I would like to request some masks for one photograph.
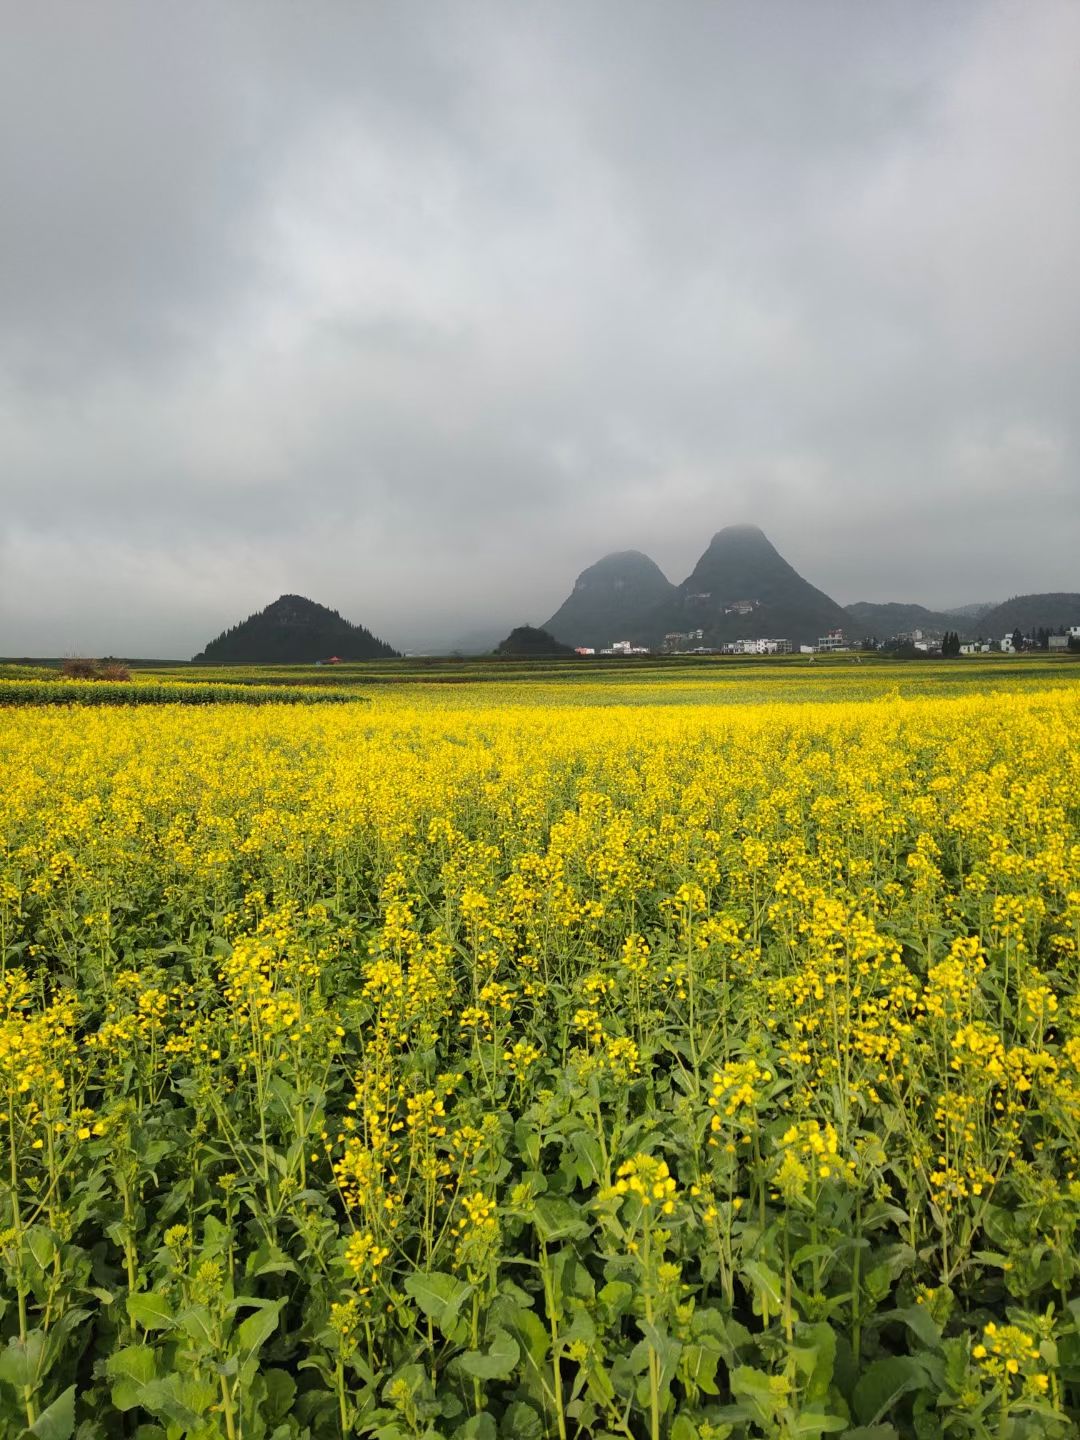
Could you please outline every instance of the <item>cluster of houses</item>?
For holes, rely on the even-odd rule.
[[[788,639],[762,637],[737,640],[717,646],[705,646],[702,627],[684,632],[671,632],[665,635],[660,652],[666,655],[718,654],[733,655],[771,655],[792,653],[794,647]],[[799,644],[798,653],[808,655],[844,652],[874,644],[869,641],[853,644],[846,638],[842,629],[835,629],[819,637],[816,644]],[[917,629],[892,636],[884,648],[910,646],[930,656],[941,652],[943,638]],[[641,656],[653,653],[650,647],[633,644],[629,641],[615,641],[610,646],[599,649],[585,646],[576,647],[576,654],[584,656]],[[1015,634],[1008,634],[1000,640],[984,639],[961,643],[959,654],[1012,653],[1016,650]],[[1048,636],[1049,651],[1065,651],[1080,644],[1080,626],[1072,626],[1062,633]]]
[[[1015,631],[1006,634],[1001,639],[983,638],[960,643],[959,654],[967,656],[994,653],[1016,653],[1018,649],[1042,649],[1042,640],[1034,635],[1024,637],[1024,643],[1017,647]],[[941,652],[942,637],[916,629],[909,632],[902,632],[890,638],[889,646],[910,645],[916,650],[930,655]],[[1052,652],[1065,652],[1080,644],[1080,626],[1071,626],[1061,633],[1044,636],[1047,649]]]
[[[770,655],[791,653],[793,649],[791,641],[785,638],[760,637],[751,639],[741,639],[718,646],[705,646],[704,641],[704,629],[698,628],[687,632],[671,632],[665,635],[660,653],[667,655],[725,654],[730,655]],[[636,645],[628,641],[615,641],[611,646],[599,648],[584,646],[575,647],[575,653],[584,656],[635,656],[653,654],[650,647]],[[836,649],[845,647],[831,642],[831,637],[828,642],[822,640],[820,648]],[[820,647],[800,646],[803,653],[811,653]]]
[[[1069,650],[1071,645],[1080,644],[1080,625],[1067,627],[1062,633],[1045,635],[1046,647],[1049,651],[1065,652]],[[1008,634],[995,647],[993,642],[988,642],[991,646],[1005,653],[1015,652],[1015,634]],[[1024,648],[1034,648],[1034,637],[1025,637],[1026,641],[1030,639],[1033,643]],[[962,645],[961,649],[963,654],[965,648]]]
[[[721,647],[721,653],[755,655],[790,653],[792,649],[791,642],[785,638],[763,638],[753,639],[741,639]]]
[[[575,653],[582,656],[593,656],[598,654],[604,656],[634,656],[649,655],[653,652],[650,647],[636,645],[629,641],[615,641],[611,646],[598,649],[594,647],[580,646],[575,648]]]
[[[696,628],[685,632],[670,632],[665,635],[662,645],[662,654],[672,654],[712,653],[711,647],[704,646],[704,628]]]
[[[757,655],[793,653],[794,647],[788,639],[759,638],[750,640],[738,640],[722,647],[722,653]],[[809,655],[845,651],[853,648],[840,629],[835,629],[820,637],[815,644],[799,644],[798,653]]]
[[[716,654],[739,655],[767,655],[791,653],[793,648],[791,641],[785,638],[758,637],[754,638],[743,638],[717,646],[705,646],[704,641],[704,631],[700,628],[686,632],[672,632],[665,635],[662,647],[662,654]],[[737,602],[751,606],[757,602]]]

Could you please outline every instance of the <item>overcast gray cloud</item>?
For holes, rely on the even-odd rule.
[[[902,599],[943,606],[1033,590],[1080,589],[1080,185],[1080,7],[1072,0],[1013,3],[762,3],[350,4],[11,4],[0,67],[0,654],[96,652],[182,656],[285,589],[310,594],[404,646],[548,616],[584,566],[613,548],[642,547],[678,582],[720,525],[755,520],[805,576],[842,601]]]

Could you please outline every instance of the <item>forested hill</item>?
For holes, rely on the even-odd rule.
[[[1061,627],[1080,625],[1080,593],[1068,592],[1051,592],[1013,597],[981,616],[975,627],[979,634],[999,638],[1018,629],[1025,635],[1044,629],[1053,631]]]
[[[955,629],[966,635],[978,622],[962,615],[931,610],[921,605],[896,602],[857,602],[843,608],[855,623],[848,626],[851,633],[860,636],[871,636],[883,640],[919,629],[925,632],[936,634]]]
[[[363,660],[396,656],[398,652],[363,626],[350,623],[336,611],[298,595],[283,595],[269,606],[219,635],[193,658],[197,662],[264,663],[311,663],[336,657],[342,660]]]

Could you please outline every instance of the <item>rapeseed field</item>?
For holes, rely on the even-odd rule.
[[[308,1440],[361,1435],[384,1440],[751,1440],[1069,1437],[1080,1432],[1080,690],[1074,684],[910,699],[879,678],[836,676],[747,705],[652,690],[575,695],[572,680],[537,689],[382,693],[365,704],[5,708],[0,724],[0,1435],[55,1440]]]

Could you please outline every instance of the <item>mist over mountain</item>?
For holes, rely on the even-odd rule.
[[[310,663],[335,657],[344,660],[359,660],[394,657],[398,652],[363,626],[350,623],[336,611],[298,595],[286,594],[212,640],[194,660],[199,662],[262,663]]]
[[[429,650],[444,650],[449,653],[457,653],[463,655],[480,655],[489,653],[494,650],[501,641],[503,634],[502,630],[494,626],[485,626],[454,635],[448,645],[439,646],[429,643],[422,648]]]
[[[689,577],[678,588],[676,603],[666,611],[667,628],[678,632],[696,626],[704,629],[706,642],[716,644],[750,636],[786,638],[795,643],[810,643],[832,628],[843,628],[849,619],[837,602],[803,578],[779,553],[758,526],[745,524],[729,526],[716,533]]]
[[[889,4],[595,4],[325,5],[151,5],[9,4],[1,117],[0,224],[0,653],[190,655],[263,596],[322,595],[399,647],[442,649],[484,627],[493,646],[521,618],[551,616],[584,566],[613,550],[643,548],[678,583],[726,519],[753,518],[806,578],[840,602],[902,596],[938,611],[967,598],[1080,590],[1080,415],[1080,84],[1080,6],[1073,0]]]
[[[960,618],[971,620],[976,620],[995,608],[999,602],[993,601],[982,601],[948,608],[941,612],[953,620]]]
[[[634,550],[610,555],[581,573],[569,597],[544,627],[565,643],[601,647],[619,639],[658,647],[666,634],[702,631],[698,643],[709,647],[740,638],[763,636],[789,639],[793,644],[813,642],[828,630],[850,624],[850,617],[834,600],[804,579],[778,552],[757,525],[733,525],[716,532],[691,573],[679,586],[672,585],[650,558]]]
[[[611,553],[582,572],[575,582],[572,592],[543,628],[561,642],[574,646],[606,647],[615,639],[628,639],[645,644],[645,636],[656,638],[659,609],[674,600],[677,591],[653,560],[638,550]]]

